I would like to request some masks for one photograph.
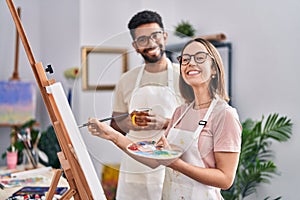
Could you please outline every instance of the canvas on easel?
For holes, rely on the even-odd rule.
[[[51,121],[53,126],[62,151],[58,155],[63,170],[69,183],[70,189],[62,196],[61,200],[69,199],[72,197],[76,200],[105,200],[106,198],[104,192],[92,163],[86,147],[79,130],[63,89],[60,83],[56,83],[55,80],[48,80],[45,72],[52,72],[51,65],[44,69],[41,62],[36,63],[21,22],[12,0],[6,0],[22,42],[37,83],[48,112]],[[52,200],[59,179],[61,175],[61,170],[56,170],[49,190],[46,197],[47,200]],[[72,151],[73,149],[76,154]]]
[[[91,190],[92,194],[99,199],[104,198],[103,196],[104,192],[100,183],[97,175],[93,166],[93,164],[88,152],[87,148],[81,135],[73,114],[63,89],[62,84],[58,82],[46,87],[47,92],[52,95],[63,120],[71,141],[73,145],[78,161],[83,171]]]

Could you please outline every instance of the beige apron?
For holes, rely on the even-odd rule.
[[[170,168],[166,168],[165,178],[163,192],[163,200],[217,200],[222,198],[219,192],[220,189],[202,184],[188,177],[181,173]],[[200,124],[195,132],[185,130],[177,129],[175,127],[179,121],[183,118],[187,111],[192,107],[194,103],[189,106],[176,122],[170,130],[167,139],[170,144],[175,144],[183,148],[185,152],[184,153],[181,158],[185,161],[193,165],[201,167],[205,167],[198,149],[198,140],[199,136],[213,109],[218,99],[214,99],[211,104],[203,120],[200,121],[204,122]]]
[[[152,169],[136,161],[127,155],[125,155],[122,161],[118,184],[117,199],[124,200],[142,199],[149,200],[157,200],[161,199],[162,190],[165,171],[165,167],[162,166],[155,169]],[[129,113],[138,108],[152,108],[151,112],[162,116],[166,118],[171,118],[174,111],[179,106],[179,102],[175,93],[173,81],[173,74],[172,63],[168,59],[168,86],[164,86],[156,84],[151,84],[140,87],[140,83],[144,72],[144,66],[138,75],[135,87],[132,94],[129,107]],[[156,141],[161,137],[165,130],[158,130],[136,131],[130,130],[127,137],[134,142],[147,140]]]

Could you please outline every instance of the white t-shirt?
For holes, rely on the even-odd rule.
[[[114,95],[113,111],[115,112],[119,112],[123,113],[128,112],[129,105],[133,90],[134,90],[138,75],[142,67],[138,67],[134,68],[133,69],[123,74],[122,75],[118,83],[115,88]],[[168,84],[168,73],[167,69],[161,72],[153,73],[152,73],[145,70],[144,71],[140,84],[140,86],[148,85],[153,84],[157,84],[165,86],[169,85]],[[175,63],[173,63],[173,81],[175,93],[177,96],[181,97],[181,95],[179,89],[179,65]]]

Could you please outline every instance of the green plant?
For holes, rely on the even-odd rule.
[[[256,188],[262,183],[269,183],[272,177],[279,174],[275,163],[271,159],[274,155],[270,148],[272,141],[285,142],[291,137],[292,131],[292,125],[291,120],[284,116],[282,118],[276,113],[268,115],[266,122],[264,122],[264,115],[260,121],[255,121],[248,119],[242,123],[243,130],[242,133],[242,144],[239,164],[237,169],[235,181],[230,189],[222,192],[224,199],[229,200],[240,200],[256,192]],[[280,196],[274,199],[281,199]],[[264,199],[270,199],[269,196]]]
[[[51,125],[47,128],[47,130],[41,132],[40,139],[37,146],[39,151],[41,151],[45,153],[48,158],[47,162],[41,159],[41,157],[40,156],[39,162],[44,165],[47,166],[51,166],[54,168],[60,168],[60,163],[58,158],[57,153],[61,151],[54,129]],[[38,136],[40,131],[34,127],[36,123],[36,121],[32,119],[19,126],[14,128],[11,134],[11,137],[16,137],[16,134],[24,132],[29,127],[32,140],[33,145],[37,139]],[[18,152],[18,164],[21,164],[23,160],[23,150],[25,147],[22,141],[18,140],[17,139],[14,143],[7,148],[7,152],[8,150],[9,152],[12,147],[12,145],[15,147]],[[6,150],[2,155],[2,159],[6,159]]]
[[[192,25],[187,21],[182,20],[175,28],[175,35],[176,35],[183,38],[184,37],[194,37],[196,32],[196,31]]]
[[[43,131],[39,144],[38,143],[38,148],[46,154],[49,160],[47,163],[46,163],[41,160],[40,161],[43,165],[50,166],[51,166],[54,168],[60,168],[60,163],[58,158],[57,153],[61,151],[61,149],[56,136],[54,129],[52,125],[48,126],[47,130]]]

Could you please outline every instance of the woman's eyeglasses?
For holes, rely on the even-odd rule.
[[[142,46],[144,47],[148,45],[149,43],[149,39],[151,39],[156,42],[161,40],[163,37],[163,31],[159,31],[151,33],[151,35],[149,36],[141,36],[135,39],[134,41],[136,42],[138,46]]]
[[[208,56],[212,58],[213,60],[213,58],[209,53],[205,52],[198,52],[193,55],[185,54],[181,55],[183,56],[179,56],[177,57],[178,61],[182,64],[180,65],[188,65],[190,62],[192,57],[194,57],[194,61],[198,64],[201,64],[205,62]]]

